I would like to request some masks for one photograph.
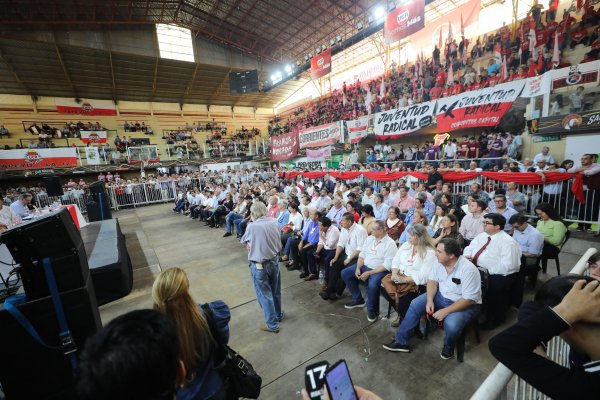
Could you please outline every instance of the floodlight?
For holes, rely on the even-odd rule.
[[[335,39],[336,38],[331,38],[330,41],[330,46],[334,46],[336,42]]]
[[[391,11],[395,9],[396,7],[395,3],[393,2],[389,3],[388,4],[388,11]]]
[[[328,48],[327,47],[324,43],[321,47],[323,52],[324,51]]]
[[[336,42],[341,42],[342,40],[342,39],[341,35],[337,35],[336,40],[338,41]]]
[[[359,22],[357,25],[357,29],[360,30],[364,29],[362,28],[364,27],[362,22]]]
[[[321,48],[319,47],[318,46],[315,50],[316,55],[317,54],[320,54],[321,52]]]
[[[305,55],[304,58],[305,61],[308,61],[309,59],[309,55]]]

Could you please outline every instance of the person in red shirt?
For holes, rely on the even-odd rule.
[[[570,48],[572,49],[579,44],[583,44],[584,46],[588,44],[589,40],[588,32],[583,23],[581,24],[580,24],[578,29],[571,33],[570,38],[571,39]],[[560,37],[564,35],[560,35],[559,39],[560,41]]]
[[[493,87],[500,82],[500,77],[495,73],[491,73],[490,76],[487,81],[487,87]]]
[[[484,84],[482,80],[482,79],[481,75],[477,75],[475,79],[475,82],[470,86],[471,90],[478,90],[482,88],[483,88]]]
[[[450,90],[450,95],[456,95],[464,92],[464,88],[462,83],[461,82],[456,80]]]
[[[432,100],[437,99],[441,97],[442,92],[442,88],[440,84],[436,83],[436,85],[431,89],[429,93],[431,101]]]
[[[459,145],[457,151],[457,157],[460,158],[467,158],[469,150],[469,142],[468,137],[469,136],[465,135],[462,138],[462,140]]]
[[[527,78],[528,73],[528,69],[526,65],[521,65],[518,69],[517,73],[514,74],[513,79],[514,80],[523,79]]]
[[[541,71],[543,66],[543,61],[540,52],[540,56],[537,62],[532,59],[527,60],[528,72],[528,77],[534,77],[538,75]]]
[[[439,84],[440,86],[445,84],[447,79],[447,75],[445,71],[441,68],[439,68],[435,79],[436,84]]]
[[[538,47],[546,44],[548,39],[548,32],[546,28],[543,24],[539,24],[541,25],[537,26],[535,31],[536,33],[536,47]]]
[[[467,158],[477,158],[479,157],[480,149],[480,145],[479,143],[473,135],[469,140],[468,143],[468,149]]]
[[[576,22],[575,18],[571,17],[569,12],[565,10],[563,14],[563,18],[559,25],[563,32],[564,32],[569,29]]]
[[[451,90],[449,85],[445,85],[447,86],[443,89],[442,88],[441,96],[442,98],[446,98],[450,96],[451,94]]]

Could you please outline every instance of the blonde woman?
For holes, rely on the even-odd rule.
[[[154,304],[154,309],[168,316],[176,325],[180,342],[180,358],[185,366],[186,376],[186,384],[179,388],[177,392],[177,400],[220,400],[226,398],[225,388],[218,371],[215,367],[220,364],[218,353],[219,347],[218,343],[227,343],[229,338],[229,328],[230,312],[228,306],[222,301],[215,301],[207,304],[213,324],[217,332],[212,332],[210,323],[204,310],[194,301],[189,292],[189,281],[185,272],[181,269],[176,267],[162,271],[155,280],[152,290],[152,297]]]
[[[416,290],[405,294],[396,302],[397,306],[398,317],[392,324],[393,327],[398,327],[402,318],[404,317],[412,300],[421,294],[425,292],[425,288],[428,278],[430,266],[435,259],[435,250],[430,236],[426,227],[422,225],[413,225],[408,230],[408,240],[400,246],[392,262],[391,269],[391,281],[396,284],[404,284],[411,283],[416,285]]]

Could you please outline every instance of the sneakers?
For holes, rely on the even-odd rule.
[[[454,357],[454,348],[446,346],[444,346],[440,354],[440,357],[445,360],[446,360],[450,359]]]
[[[369,322],[374,322],[378,319],[379,315],[377,312],[373,311],[368,311],[367,318]]]
[[[364,298],[363,300],[357,301],[353,301],[349,303],[344,306],[347,309],[360,308],[365,306],[366,302],[365,304]]]
[[[406,345],[403,345],[399,343],[394,340],[391,341],[391,342],[382,346],[385,349],[392,352],[398,352],[409,353],[410,351],[410,347]]]
[[[277,329],[272,329],[267,326],[267,325],[263,323],[263,324],[260,325],[260,329],[263,331],[273,333],[279,333],[280,331],[280,327],[276,328]]]
[[[302,272],[299,276],[300,279],[303,279],[307,277],[308,275],[309,277],[309,273],[307,272]]]
[[[329,296],[327,292],[325,291],[321,291],[320,293],[319,291],[319,296],[324,300],[329,300]]]
[[[224,239],[226,237],[232,236],[232,234],[228,232],[227,232],[223,235]]]
[[[306,281],[310,281],[319,279],[320,278],[316,275],[314,274],[310,274],[303,279]]]

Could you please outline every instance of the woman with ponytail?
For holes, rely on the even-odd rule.
[[[155,280],[152,290],[152,297],[154,304],[154,309],[168,316],[176,325],[180,342],[180,357],[184,364],[186,372],[186,383],[177,390],[177,400],[220,400],[226,398],[226,389],[217,369],[219,343],[227,343],[229,338],[229,328],[230,312],[228,306],[221,300],[210,302],[205,307],[211,312],[206,312],[200,305],[196,304],[189,292],[189,281],[185,272],[181,269],[176,267],[162,271]],[[214,331],[210,330],[212,321]]]

